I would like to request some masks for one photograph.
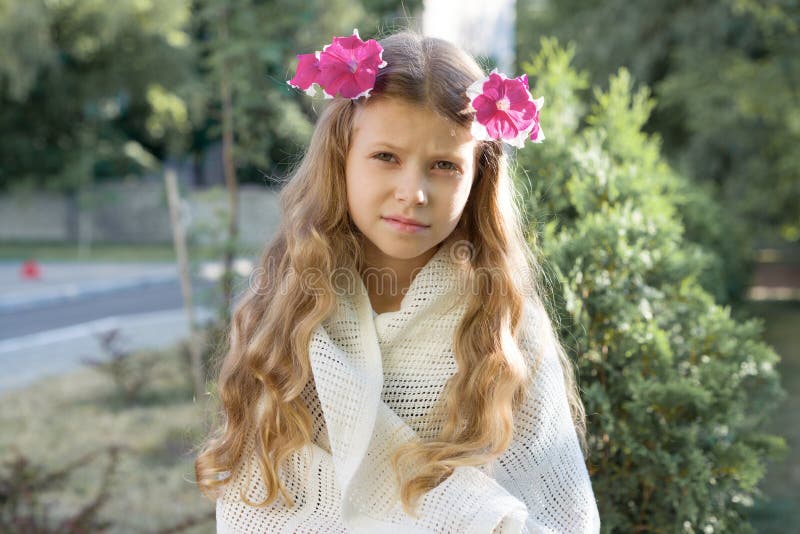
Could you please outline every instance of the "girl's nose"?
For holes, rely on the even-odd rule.
[[[428,196],[426,189],[426,177],[419,171],[415,170],[404,174],[397,185],[395,195],[396,199],[401,202],[406,202],[411,204],[422,205],[426,204]]]

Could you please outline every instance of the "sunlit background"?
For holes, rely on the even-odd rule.
[[[533,246],[545,257],[565,341],[579,365],[592,451],[589,463],[605,532],[783,532],[800,521],[800,117],[800,6],[787,0],[710,0],[702,2],[600,0],[325,0],[0,0],[0,462],[0,532],[214,532],[214,505],[200,495],[194,482],[194,449],[215,417],[214,371],[224,348],[224,327],[260,252],[281,223],[277,195],[308,140],[323,101],[289,88],[296,58],[356,29],[365,40],[407,28],[456,42],[475,55],[485,69],[528,75],[534,96],[546,99],[540,118],[547,141],[511,155]]]

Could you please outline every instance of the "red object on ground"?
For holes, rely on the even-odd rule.
[[[34,260],[26,260],[22,265],[20,272],[21,277],[24,279],[39,279],[41,276],[41,268],[39,264]]]

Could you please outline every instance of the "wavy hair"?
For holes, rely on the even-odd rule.
[[[206,438],[194,465],[200,490],[211,500],[241,464],[247,436],[253,433],[267,498],[261,503],[250,503],[242,490],[241,499],[253,506],[267,506],[281,494],[289,507],[294,503],[279,479],[279,466],[294,452],[311,442],[312,418],[300,395],[311,377],[308,349],[313,330],[336,310],[338,296],[330,275],[339,268],[361,273],[364,263],[361,235],[348,214],[344,174],[355,111],[364,102],[335,97],[320,115],[307,151],[280,194],[282,218],[278,231],[261,256],[254,284],[260,290],[247,292],[234,311],[217,385],[221,408],[220,424]],[[466,274],[471,292],[453,339],[458,371],[448,380],[439,403],[444,419],[436,439],[405,443],[393,450],[392,461],[404,509],[412,514],[419,498],[447,478],[457,466],[478,466],[490,462],[508,448],[514,432],[513,412],[523,402],[536,366],[525,360],[536,359],[522,337],[526,301],[538,318],[532,336],[555,344],[561,362],[574,425],[585,453],[585,417],[570,361],[555,334],[543,303],[540,266],[525,239],[520,205],[500,141],[480,141],[476,147],[476,176],[457,229],[472,246]],[[475,114],[468,110],[465,88],[485,74],[472,57],[449,42],[403,31],[380,40],[388,66],[379,71],[372,98],[395,98],[426,107],[467,129]],[[313,278],[293,276],[305,272],[321,273]],[[260,403],[264,408],[260,413],[252,408]]]

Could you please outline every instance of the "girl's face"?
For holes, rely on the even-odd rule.
[[[389,261],[419,258],[425,261],[433,254],[435,247],[449,236],[457,225],[467,201],[475,173],[475,141],[469,131],[427,108],[390,98],[373,98],[357,109],[346,164],[346,186],[349,211],[354,223],[367,239],[367,257]],[[395,222],[396,218],[413,219],[418,225]]]

